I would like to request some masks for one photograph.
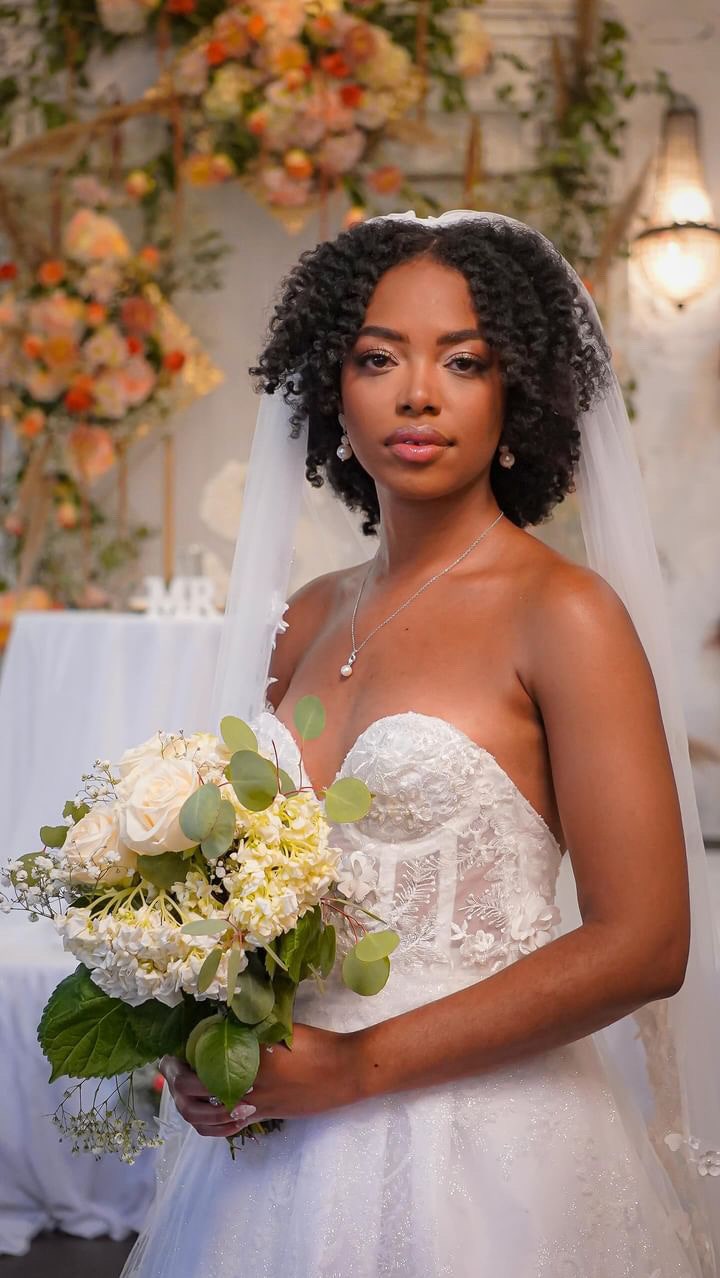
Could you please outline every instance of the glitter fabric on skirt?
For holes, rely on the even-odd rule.
[[[121,1278],[518,1278],[701,1278],[685,1217],[652,1150],[639,1151],[625,1108],[592,1037],[467,1080],[375,1098],[312,1117],[286,1121],[281,1130],[245,1144],[232,1162],[225,1140],[200,1136],[180,1120],[161,1161],[157,1197]],[[375,797],[369,816],[355,825],[335,827],[332,840],[378,881],[364,903],[401,934],[388,984],[378,996],[363,998],[346,989],[334,973],[322,994],[310,981],[300,987],[294,1019],[340,1032],[360,1029],[489,977],[556,936],[555,889],[562,852],[547,826],[492,756],[442,719],[410,712],[377,720],[354,743],[339,772],[366,780]],[[254,723],[262,751],[275,741],[283,768],[298,770],[297,748],[287,728],[268,711]]]

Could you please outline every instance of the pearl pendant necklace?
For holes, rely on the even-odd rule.
[[[371,561],[360,588],[351,619],[352,650],[346,662],[340,668],[339,672],[342,678],[346,679],[352,676],[354,664],[360,651],[374,634],[395,617],[426,589],[440,577],[448,572],[470,553],[474,548],[496,525],[503,517],[503,511],[496,518],[450,565],[435,574],[386,618],[378,624],[360,644],[356,644],[355,627],[355,621],[361,597],[375,559]]]

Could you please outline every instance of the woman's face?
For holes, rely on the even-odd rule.
[[[360,330],[341,370],[341,398],[348,436],[359,462],[375,481],[379,494],[385,491],[407,497],[428,498],[444,496],[475,482],[489,484],[489,470],[503,427],[504,390],[497,357],[482,337],[464,275],[429,258],[419,258],[389,269],[376,286]],[[423,446],[423,440],[436,431],[436,443]]]

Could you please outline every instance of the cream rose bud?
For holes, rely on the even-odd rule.
[[[62,865],[63,877],[71,883],[116,883],[131,877],[136,867],[136,855],[122,840],[120,826],[120,804],[115,803],[107,805],[97,804],[70,829],[62,849]]]
[[[180,851],[190,848],[196,842],[184,836],[179,823],[179,813],[187,798],[199,788],[202,780],[194,764],[187,758],[163,758],[153,761],[140,762],[122,783],[121,806],[121,832],[126,845],[141,855],[152,855],[170,851]]]
[[[153,736],[146,741],[125,751],[117,765],[120,776],[124,779],[132,772],[139,763],[154,759],[185,756],[185,746],[182,738],[175,738],[170,742],[166,741],[164,745],[160,732],[156,732]]]

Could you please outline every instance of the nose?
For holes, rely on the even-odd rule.
[[[439,397],[433,385],[431,376],[426,368],[418,364],[408,369],[407,380],[398,397],[397,408],[399,415],[410,417],[430,415],[434,416],[440,413]]]

